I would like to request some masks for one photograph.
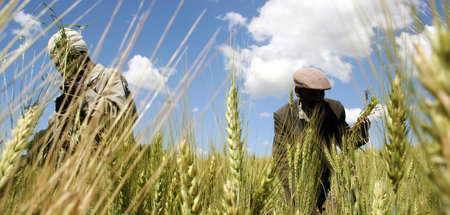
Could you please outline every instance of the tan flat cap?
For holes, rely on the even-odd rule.
[[[328,79],[325,74],[321,71],[317,69],[313,68],[303,68],[301,69],[296,71],[293,76],[294,82],[296,87],[309,89],[326,90],[331,89],[331,85]]]

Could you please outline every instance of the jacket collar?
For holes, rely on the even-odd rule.
[[[299,101],[297,105],[297,110],[298,108],[297,112],[299,120],[300,119],[302,119],[308,122],[310,121],[310,120],[305,111],[304,111],[302,107],[302,103]]]
[[[302,104],[299,99],[298,99],[294,101],[293,113],[292,112],[294,119],[299,119],[304,120],[307,122],[311,121],[310,120],[310,117],[309,117],[304,109],[303,110]],[[321,102],[320,106],[321,110],[326,107],[326,103],[327,103],[325,99]]]
[[[99,76],[104,69],[104,67],[100,64],[96,64],[96,65],[89,74],[86,80],[87,80],[87,86],[89,86],[93,84],[94,82]]]

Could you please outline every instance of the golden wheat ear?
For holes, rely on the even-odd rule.
[[[236,87],[234,69],[231,75],[231,85],[227,97],[227,110],[225,115],[228,127],[227,126],[226,130],[228,137],[227,139],[229,156],[229,161],[231,176],[224,185],[225,198],[223,204],[225,208],[227,214],[237,214],[239,207],[240,191],[242,183],[242,176],[243,150],[243,143],[241,140],[241,132],[242,132],[240,119],[239,112],[238,89]]]
[[[183,200],[182,207],[182,215],[201,214],[202,205],[198,182],[197,173],[197,169],[194,157],[192,153],[191,145],[185,140],[181,140],[180,143],[179,156],[177,160],[177,163],[180,169],[179,169],[181,181],[181,195]]]
[[[34,106],[27,109],[25,113],[18,121],[16,126],[11,132],[12,138],[5,142],[3,152],[2,150],[0,161],[0,188],[2,188],[7,182],[16,168],[20,158],[24,152],[28,147],[28,140],[32,133],[35,127],[40,116],[41,110],[38,106]]]
[[[374,195],[372,205],[372,214],[377,215],[387,214],[387,212],[388,206],[387,208],[388,201],[388,197],[386,187],[383,181],[377,181],[374,186]]]

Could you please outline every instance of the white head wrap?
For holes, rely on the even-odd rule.
[[[81,34],[74,30],[68,28],[64,28],[65,33],[70,43],[70,47],[76,50],[81,51],[88,52],[88,48],[86,43],[82,38]],[[51,37],[48,42],[47,50],[50,55],[51,51],[55,48],[55,42],[56,40],[61,38],[61,31],[63,30],[60,30]]]

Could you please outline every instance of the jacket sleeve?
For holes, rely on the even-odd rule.
[[[337,146],[341,149],[342,149],[342,142],[344,137],[348,132],[350,127],[346,121],[345,118],[346,120],[345,110],[342,104],[338,101],[333,100],[329,103],[331,108],[335,115],[337,120],[334,125],[334,126],[338,126],[337,127],[334,134],[335,135],[334,140]]]
[[[287,150],[283,140],[285,139],[286,135],[286,130],[283,121],[278,114],[274,113],[273,118],[274,116],[274,137],[273,141],[272,154],[276,162],[283,162],[285,159],[286,154],[286,150]]]
[[[95,90],[89,87],[86,92],[85,98],[87,105],[87,110],[89,121],[93,120],[100,124],[100,126],[111,126],[119,116],[122,119],[128,119],[129,112],[135,113],[135,106],[129,94],[128,85],[117,71],[112,72],[106,72],[97,85],[97,86],[101,86]],[[135,121],[135,117],[133,114],[133,122]],[[126,111],[123,113],[120,111]]]

